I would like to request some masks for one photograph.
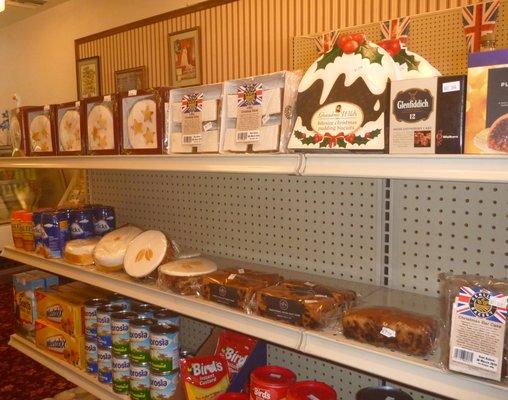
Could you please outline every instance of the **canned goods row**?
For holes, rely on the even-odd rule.
[[[128,355],[117,355],[113,354],[110,348],[97,347],[97,374],[99,382],[106,384],[111,384],[114,392],[121,394],[130,394],[133,399],[140,400],[159,399],[169,399],[174,395],[178,382],[179,370],[177,369],[170,371],[157,371],[151,370],[148,362],[144,362],[138,363],[131,360]]]

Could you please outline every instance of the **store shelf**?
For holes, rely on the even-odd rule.
[[[468,155],[414,155],[354,154],[335,155],[315,154],[306,154],[305,163],[302,174],[312,176],[332,176],[374,178],[407,179],[430,180],[457,181],[502,182],[508,182],[508,156]]]
[[[49,260],[32,253],[20,250],[7,246],[2,250],[2,256],[56,274],[80,281],[131,297],[152,304],[171,309],[178,313],[257,337],[289,348],[298,349],[301,341],[303,330],[296,327],[259,317],[250,315],[210,302],[190,296],[181,296],[160,290],[156,286],[154,282],[141,282],[130,277],[123,272],[115,273],[104,273],[96,270],[91,267],[80,267],[57,260]]]
[[[2,256],[54,273],[126,295],[142,301],[171,309],[179,313],[216,325],[239,331],[277,344],[363,371],[408,385],[418,389],[457,399],[470,399],[473,392],[476,400],[506,399],[508,395],[508,385],[497,384],[463,375],[450,373],[436,367],[439,353],[428,359],[406,356],[402,354],[349,340],[338,334],[307,331],[260,317],[246,314],[198,298],[181,296],[159,290],[153,282],[142,282],[132,279],[122,272],[108,274],[97,271],[92,267],[80,267],[57,260],[49,260],[32,253],[6,246],[3,250]],[[350,282],[349,287],[359,292],[364,303],[394,305],[425,313],[433,313],[437,308],[437,299],[430,297],[381,288]],[[325,280],[329,285],[334,282],[328,278],[317,277],[318,282]]]
[[[275,154],[233,155],[203,154],[201,155],[124,155],[102,156],[72,156],[0,158],[0,168],[39,168],[133,170],[177,171],[227,173],[284,174],[295,174],[309,176],[330,176],[375,178],[493,182],[508,182],[508,156],[498,155],[417,155],[353,154]]]
[[[98,382],[96,376],[91,375],[55,357],[48,353],[42,351],[35,346],[35,344],[17,335],[11,335],[9,345],[53,371],[78,386],[86,390],[102,400],[125,400],[125,396],[119,395],[113,392],[110,386],[104,385]]]
[[[297,154],[271,154],[237,155],[201,154],[199,155],[136,155],[88,156],[59,156],[35,157],[0,158],[0,168],[42,168],[81,169],[133,170],[174,171],[237,173],[280,174],[296,174],[299,168],[301,156]]]

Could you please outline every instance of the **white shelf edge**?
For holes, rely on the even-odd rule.
[[[202,321],[234,330],[294,349],[298,349],[302,337],[303,329],[251,315],[204,300],[189,296],[181,296],[160,290],[153,284],[149,285],[140,283],[122,273],[101,273],[90,268],[72,265],[61,261],[45,259],[35,254],[16,249],[12,247],[6,246],[1,253],[4,257],[42,269],[51,273],[60,275],[96,286],[128,296],[138,300],[171,309],[176,312]]]
[[[57,260],[45,259],[35,254],[9,246],[4,246],[1,256],[33,266],[47,271],[123,294],[145,302],[172,309],[176,312],[216,325],[235,330],[313,356],[328,360],[419,389],[460,400],[469,400],[474,392],[476,400],[485,400],[506,399],[508,395],[508,386],[497,385],[490,382],[469,377],[465,375],[450,373],[436,367],[431,363],[346,339],[340,335],[334,336],[324,333],[309,331],[260,317],[243,313],[211,302],[193,297],[181,296],[159,290],[154,284],[139,283],[123,273],[108,274],[96,271],[89,267],[80,267]]]
[[[110,386],[98,382],[96,376],[87,373],[37,348],[35,344],[15,334],[10,337],[9,345],[71,382],[99,398],[103,400],[125,400],[126,397],[113,392]]]
[[[136,155],[70,156],[24,157],[0,158],[0,168],[48,168],[71,169],[97,169],[120,170],[137,170],[207,172],[240,173],[277,174],[297,174],[301,156],[297,154],[270,154],[238,155],[200,154],[198,155]]]
[[[307,176],[332,176],[372,178],[407,179],[425,180],[493,182],[504,183],[508,182],[508,156],[487,155],[483,156],[467,155],[397,155],[375,154],[305,154],[306,165],[302,175]]]
[[[476,379],[465,375],[448,372],[417,358],[398,354],[398,353],[353,341],[339,335],[335,337],[329,337],[318,332],[304,332],[302,343],[300,350],[304,353],[352,367],[414,388],[446,397],[461,400],[469,400],[473,397],[477,400],[507,399],[508,395],[508,386],[497,385],[488,381]]]
[[[60,156],[38,157],[0,157],[0,168],[42,168],[81,169],[136,170],[187,172],[274,174],[282,174],[312,176],[337,176],[344,177],[406,179],[452,181],[466,181],[508,183],[508,155],[404,155],[382,154],[316,154],[290,153],[288,154],[210,154],[188,155],[122,155],[100,156]]]

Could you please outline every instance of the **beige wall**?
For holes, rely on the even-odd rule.
[[[203,0],[72,0],[4,28],[0,30],[0,109],[12,108],[11,96],[15,92],[19,94],[24,105],[36,105],[48,103],[55,103],[74,100],[76,96],[74,39],[137,20],[197,3]]]

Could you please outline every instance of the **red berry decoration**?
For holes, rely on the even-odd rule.
[[[356,136],[354,133],[352,133],[345,136],[345,140],[351,144],[353,144],[355,140]]]
[[[363,45],[361,44],[365,43],[366,39],[365,35],[362,33],[357,33],[353,35],[352,36],[353,40],[355,40],[359,45]]]
[[[321,142],[323,138],[323,136],[318,133],[316,133],[313,137],[313,143],[315,144]]]
[[[363,136],[367,139],[371,139],[372,137],[371,133],[369,132],[368,132]]]
[[[401,48],[400,41],[397,39],[393,40],[392,40],[389,45],[388,52],[391,54],[389,55],[395,56],[400,52]]]
[[[342,48],[342,50],[345,52],[343,53],[349,54],[354,53],[359,47],[359,46],[358,42],[354,40],[350,40],[349,42],[346,42]]]
[[[353,39],[351,35],[340,35],[337,41],[338,45],[342,50],[344,45],[344,44],[352,40]]]

